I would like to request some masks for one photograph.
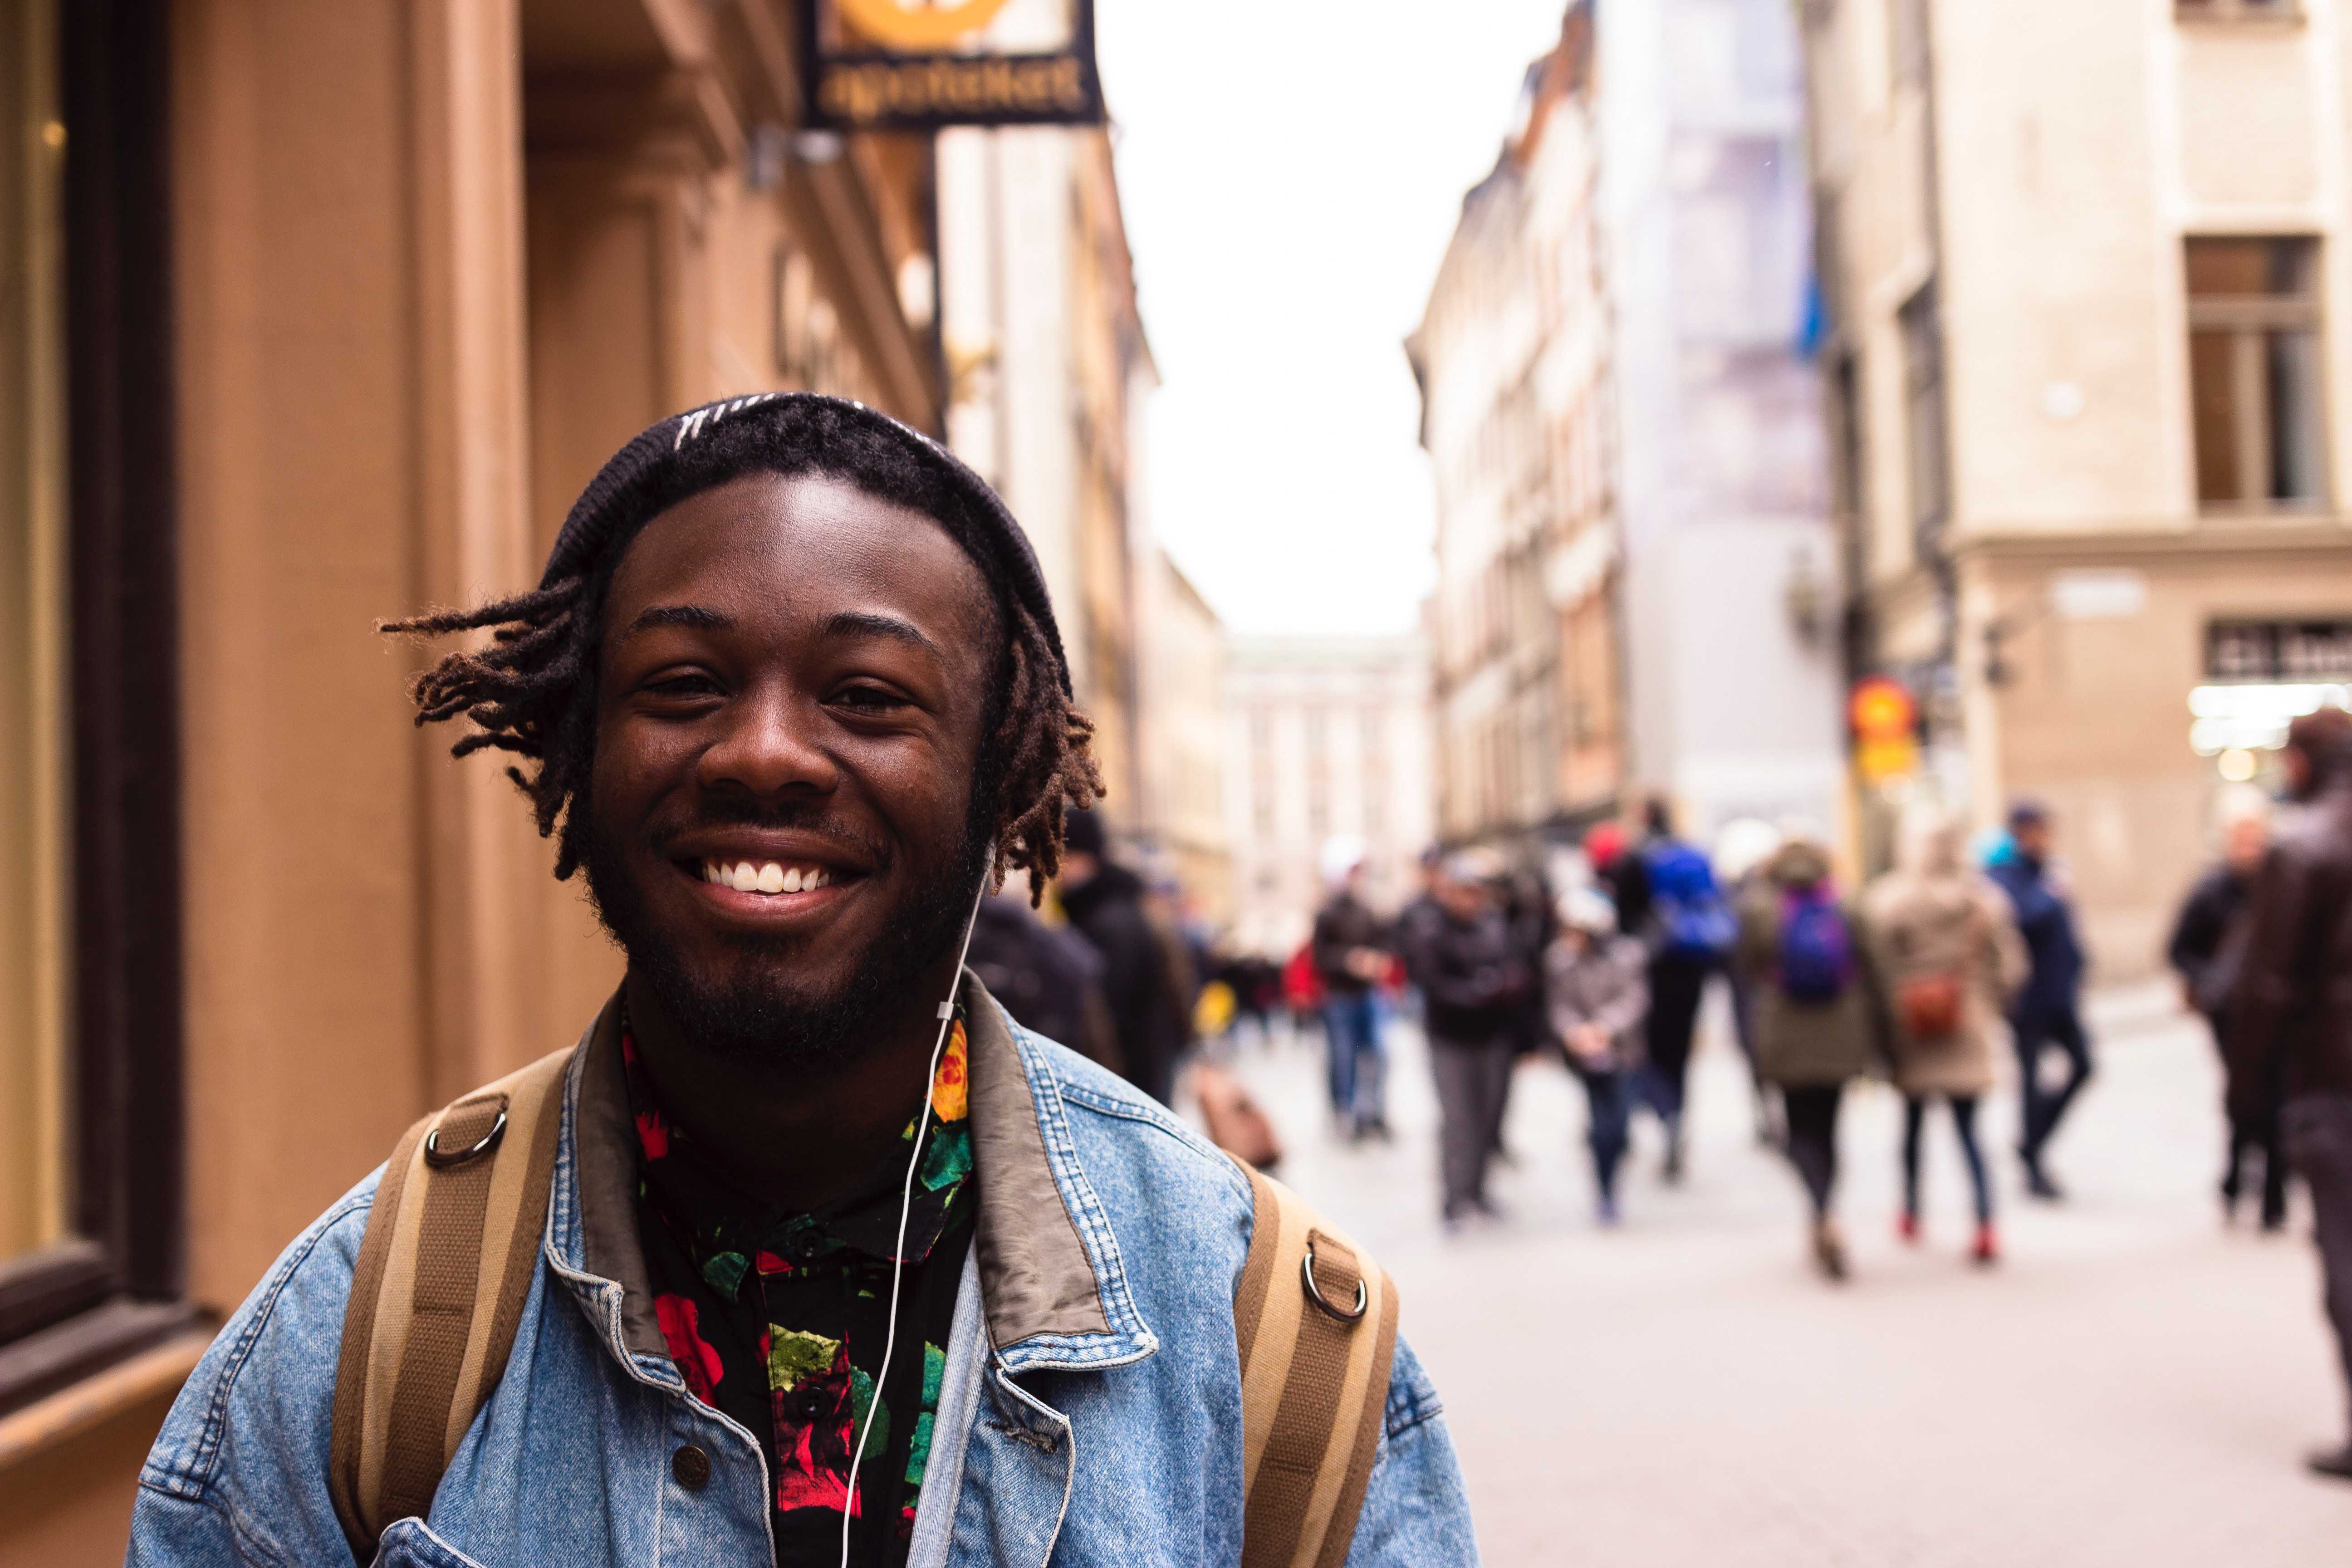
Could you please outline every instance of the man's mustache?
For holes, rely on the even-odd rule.
[[[877,874],[888,869],[893,856],[887,843],[862,833],[823,805],[791,802],[764,802],[750,797],[704,796],[681,817],[658,824],[654,832],[656,847],[667,856],[669,845],[688,833],[731,827],[797,832],[822,839],[850,861],[868,866]]]

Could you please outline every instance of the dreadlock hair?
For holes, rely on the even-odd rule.
[[[419,640],[488,630],[488,644],[445,655],[410,682],[418,726],[462,718],[471,726],[450,748],[457,758],[488,749],[513,752],[537,765],[505,770],[531,804],[540,835],[556,838],[555,877],[567,879],[582,863],[593,748],[603,610],[613,574],[628,544],[647,521],[693,494],[752,472],[824,476],[929,516],[960,543],[988,581],[1002,639],[972,792],[972,819],[996,846],[991,889],[1014,866],[1031,872],[1033,905],[1063,863],[1065,812],[1087,808],[1104,791],[1090,743],[1094,724],[1072,701],[1067,667],[1034,555],[992,490],[948,452],[908,428],[858,405],[807,395],[775,395],[714,405],[655,425],[613,458],[571,510],[539,587],[466,611],[441,611],[378,624],[380,632]]]

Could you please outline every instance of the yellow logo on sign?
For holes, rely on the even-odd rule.
[[[1004,7],[1009,0],[948,0],[943,4],[929,4],[919,0],[835,0],[840,11],[859,31],[885,46],[902,50],[943,49],[989,25]]]

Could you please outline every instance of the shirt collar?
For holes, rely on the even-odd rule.
[[[990,1342],[1008,1372],[1038,1366],[1105,1367],[1141,1360],[1160,1343],[1138,1310],[1127,1259],[1076,1149],[1047,1046],[1019,1029],[969,970],[960,993],[967,1024],[970,1122],[976,1198],[974,1251]],[[635,1136],[618,1046],[620,1010],[617,994],[584,1037],[572,1069],[546,1245],[551,1263],[589,1309],[616,1355],[667,1356],[635,1219]]]

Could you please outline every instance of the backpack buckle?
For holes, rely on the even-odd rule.
[[[470,1147],[458,1151],[443,1151],[438,1142],[441,1127],[437,1125],[428,1131],[424,1142],[423,1152],[425,1163],[434,1168],[444,1169],[464,1164],[490,1152],[501,1140],[508,1123],[507,1110],[501,1105],[489,1129]]]
[[[1321,1292],[1315,1273],[1314,1236],[1310,1234],[1301,1263],[1304,1289],[1310,1300],[1327,1315],[1340,1322],[1352,1324],[1364,1317],[1368,1309],[1369,1296],[1366,1282],[1360,1275],[1356,1282],[1356,1298],[1352,1310],[1344,1310],[1332,1304]]]

